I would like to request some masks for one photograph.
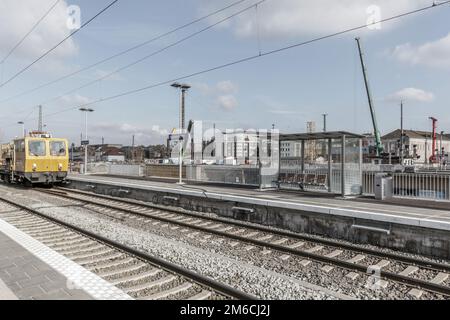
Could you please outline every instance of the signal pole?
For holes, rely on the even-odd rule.
[[[183,183],[182,179],[183,159],[183,151],[184,153],[183,146],[183,136],[185,129],[185,96],[186,92],[192,87],[190,85],[177,83],[174,83],[170,86],[177,89],[181,89],[180,115],[179,116],[179,149],[180,147],[179,154],[179,180],[178,184],[182,185]]]
[[[43,130],[43,120],[42,105],[40,105],[38,106],[39,110],[39,114],[38,127],[38,132],[42,132]]]
[[[323,117],[323,132],[327,132],[327,118],[328,114],[324,114],[322,115]]]
[[[404,160],[404,136],[403,115],[403,101],[401,101],[401,130],[400,147],[400,153],[401,163],[403,166]]]
[[[94,112],[94,110],[89,108],[80,108],[79,110],[85,113],[85,142],[84,140],[85,148],[85,155],[84,172],[85,176],[87,173],[88,167],[87,169],[88,163],[88,147],[89,143],[88,138],[88,113]]]

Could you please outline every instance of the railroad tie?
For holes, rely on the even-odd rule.
[[[150,289],[157,287],[159,287],[169,283],[177,279],[177,277],[173,275],[169,275],[169,276],[164,277],[149,283],[146,283],[138,285],[123,289],[125,291],[129,294],[132,293],[136,293],[143,290]]]
[[[125,284],[128,282],[134,282],[143,280],[147,278],[153,277],[162,272],[160,269],[151,269],[151,270],[141,273],[137,273],[139,274],[125,276],[114,280],[108,281],[111,283],[116,286]],[[122,273],[127,273],[127,271],[123,271]]]
[[[351,272],[347,274],[346,277],[354,281],[359,277],[359,274],[354,272]]]
[[[297,242],[293,244],[288,246],[291,249],[296,249],[304,246],[305,244],[305,242]]]
[[[269,240],[273,238],[273,235],[267,235],[265,236],[264,236],[260,238],[257,239],[257,241],[265,241]]]
[[[325,256],[325,257],[330,258],[335,258],[342,254],[344,252],[341,250],[336,250],[326,255]]]
[[[418,267],[414,266],[408,266],[406,269],[399,273],[400,276],[408,276],[418,271],[419,269]]]
[[[302,260],[301,262],[300,260],[300,266],[301,264],[304,268],[305,267],[309,266],[312,262],[311,260]]]
[[[382,260],[375,265],[380,268],[384,268],[390,264],[390,261],[386,260]]]
[[[418,299],[420,299],[424,292],[424,291],[414,288],[415,289],[411,289],[408,293],[410,295]]]
[[[279,260],[286,261],[288,260],[292,257],[290,255],[283,255],[279,257],[281,259]]]
[[[146,266],[144,263],[141,263],[130,266],[131,265],[127,265],[132,262],[134,258],[130,258],[126,259],[108,263],[110,264],[104,265],[100,268],[96,267],[92,270],[96,270],[96,274],[101,277],[105,278],[107,277],[116,276],[124,272],[133,272],[138,270]],[[109,269],[114,268],[114,271]]]
[[[189,238],[193,238],[199,235],[201,233],[199,232],[192,232],[194,233],[190,233],[188,236]]]
[[[270,242],[275,245],[280,245],[284,244],[290,240],[286,238],[284,238]]]
[[[181,292],[186,291],[192,288],[193,284],[188,282],[186,282],[176,287],[168,289],[164,291],[156,293],[152,295],[142,298],[138,299],[141,300],[157,300],[169,297],[170,296],[178,294]]]
[[[326,255],[325,256],[325,257],[330,258],[335,258],[342,254],[344,252],[341,250],[334,250],[334,251]],[[326,265],[320,269],[326,273],[330,273],[336,267],[329,265]]]
[[[320,269],[326,273],[328,273],[332,271],[333,269],[334,271],[334,267],[329,265],[325,265],[327,266],[324,266]]]
[[[324,247],[322,246],[316,246],[309,249],[305,251],[308,253],[315,253],[320,251],[323,250]]]
[[[243,236],[247,238],[252,238],[256,237],[259,233],[260,232],[252,232]]]
[[[232,230],[234,228],[232,227],[227,227],[217,230],[218,231],[223,233],[224,232],[228,232]]]
[[[449,275],[449,274],[440,272],[442,273],[438,273],[435,278],[434,277],[432,281],[431,279],[431,283],[435,284],[439,284],[438,285],[443,283],[448,279]]]
[[[364,255],[359,254],[357,255],[356,256],[352,258],[347,261],[348,263],[352,263],[355,264],[365,259],[367,257]]]

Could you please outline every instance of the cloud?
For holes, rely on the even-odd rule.
[[[94,99],[78,94],[75,94],[71,95],[67,95],[60,98],[59,101],[64,105],[62,106],[73,107],[91,103]]]
[[[410,10],[431,4],[431,0],[418,0],[414,1],[406,0],[339,0],[319,0],[311,1],[289,0],[277,0],[275,1],[268,1],[258,6],[258,18],[256,18],[256,10],[251,10],[230,22],[227,27],[232,28],[239,37],[252,37],[259,33],[264,38],[278,38],[283,37],[290,38],[304,36],[321,35],[368,23],[375,12],[370,10],[374,5],[380,8],[381,19]],[[212,1],[203,0],[203,10],[211,9]],[[391,28],[392,24],[386,24],[381,29]]]
[[[226,94],[235,94],[237,93],[239,89],[237,85],[231,81],[227,80],[229,81],[222,81],[217,84],[216,87],[219,92]]]
[[[51,0],[30,1],[28,0],[2,0],[0,3],[0,53],[2,57],[8,53],[11,48],[20,40],[45,13],[51,7],[55,1]],[[67,10],[68,6],[66,1],[60,1],[50,13],[28,37],[17,49],[14,53],[12,57],[27,60],[33,59],[43,54],[60,41],[69,35],[71,31],[67,27]],[[72,39],[68,39],[52,53],[52,59],[56,58],[60,59],[74,54],[79,50]]]
[[[217,98],[217,102],[220,108],[221,108],[226,111],[231,111],[235,109],[238,105],[238,102],[236,98],[232,95],[222,95]]]
[[[229,80],[224,80],[226,81],[221,81],[214,85],[210,85],[205,83],[200,83],[194,84],[194,88],[195,88],[205,96],[210,97],[214,97],[215,103],[219,108],[226,111],[230,111],[235,109],[239,104],[237,100],[236,95],[239,91],[239,86],[233,82]]]
[[[397,102],[403,101],[416,102],[432,102],[435,98],[434,94],[430,92],[425,91],[421,89],[411,88],[405,88],[403,89],[398,91],[394,93],[387,97],[386,101]]]
[[[399,61],[413,65],[423,65],[431,67],[444,68],[450,68],[450,32],[448,35],[440,39],[420,45],[416,46],[409,43],[403,44],[398,46],[392,51],[392,55]]]

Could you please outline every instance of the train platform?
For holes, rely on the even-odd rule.
[[[385,202],[362,198],[344,199],[328,195],[320,195],[272,190],[262,191],[254,189],[213,185],[179,185],[170,181],[134,179],[114,176],[80,175],[69,175],[70,188],[86,191],[93,191],[101,194],[131,198],[137,200],[164,203],[184,208],[193,208],[197,211],[211,212],[219,215],[294,231],[327,236],[364,244],[372,244],[450,260],[450,203],[428,202],[409,200],[396,200]]]
[[[89,183],[94,182],[125,188],[138,188],[146,190],[154,190],[184,195],[204,197],[220,200],[233,201],[259,205],[288,208],[297,210],[346,216],[388,222],[392,222],[415,226],[432,228],[450,231],[450,202],[432,202],[412,200],[393,200],[389,202],[378,201],[371,199],[357,198],[341,199],[333,196],[323,195],[309,195],[305,193],[301,194],[287,191],[260,191],[256,189],[200,185],[190,185],[180,186],[173,182],[168,182],[132,179],[113,176],[77,175],[69,175],[70,180]]]
[[[61,255],[1,219],[0,220],[0,300],[112,300],[128,298],[123,292],[79,265]]]

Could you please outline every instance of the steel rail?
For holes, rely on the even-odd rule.
[[[256,231],[272,233],[272,234],[284,237],[289,237],[298,240],[314,242],[320,244],[329,246],[342,248],[348,250],[357,251],[380,258],[387,258],[396,260],[400,262],[411,264],[422,267],[435,269],[437,271],[450,272],[450,264],[428,261],[394,253],[388,252],[381,252],[375,249],[361,247],[356,245],[341,242],[329,239],[314,238],[309,236],[282,230],[278,230],[263,226],[251,225],[237,221],[231,221],[230,219],[215,217],[209,217],[180,209],[135,201],[103,195],[77,190],[65,188],[58,188],[55,190],[61,190],[65,192],[70,192],[102,199],[115,201],[131,205],[135,205],[154,209],[163,210],[192,217],[224,223],[244,228],[252,229]],[[57,194],[57,192],[48,190],[40,190],[38,191]],[[62,193],[58,195],[64,196]]]
[[[165,260],[148,254],[122,244],[91,232],[78,227],[74,225],[46,215],[36,210],[4,198],[0,196],[0,201],[4,202],[21,210],[32,214],[59,225],[95,240],[126,253],[137,257],[157,266],[171,273],[174,273],[200,285],[208,287],[219,293],[223,294],[232,298],[242,300],[256,300],[259,298],[241,291],[222,283]]]
[[[169,218],[154,216],[129,209],[79,198],[73,197],[67,194],[63,194],[56,192],[48,191],[44,193],[53,194],[65,198],[86,203],[124,212],[134,215],[164,222],[199,231],[216,235],[221,237],[228,238],[270,249],[321,262],[326,264],[333,265],[353,271],[361,272],[370,275],[370,267],[363,265],[321,255],[301,250],[291,248],[263,241],[225,232],[198,226],[183,222],[173,220]],[[450,296],[450,287],[437,284],[431,282],[402,275],[380,269],[379,277],[406,284],[415,288],[420,288],[445,295]],[[247,226],[247,228],[252,228]]]

